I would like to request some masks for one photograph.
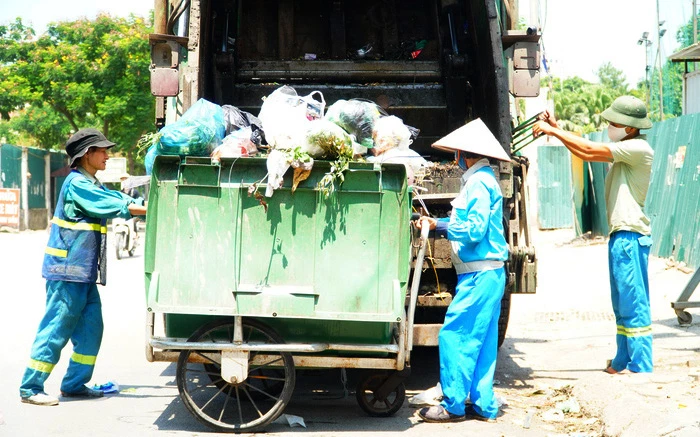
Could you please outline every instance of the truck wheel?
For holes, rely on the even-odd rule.
[[[501,310],[498,322],[498,347],[501,347],[505,339],[508,324],[509,320],[509,316],[511,303],[511,292],[507,286],[501,301]]]
[[[221,379],[221,351],[184,350],[180,354],[177,365],[176,378],[180,396],[187,409],[193,414],[198,421],[219,432],[257,432],[273,421],[281,414],[291,398],[295,383],[294,361],[291,354],[280,352],[251,352],[249,359],[249,372],[246,380],[237,384],[229,383]],[[230,319],[222,319],[203,326],[189,338],[187,342],[200,342],[230,344],[233,340],[234,322]],[[284,343],[277,333],[259,321],[243,319],[244,342],[279,344]],[[273,384],[268,391],[267,384]],[[282,384],[281,391],[277,384]]]

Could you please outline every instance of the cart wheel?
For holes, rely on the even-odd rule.
[[[116,236],[115,246],[116,250],[116,257],[119,261],[120,260],[122,256],[121,255],[122,247],[124,247],[124,238],[125,238],[124,234],[120,233],[119,232]]]
[[[676,313],[678,321],[681,326],[690,326],[692,323],[692,316],[689,312],[680,310],[677,310]]]
[[[400,383],[385,399],[379,399],[375,397],[375,392],[389,377],[387,373],[383,372],[379,373],[366,373],[357,384],[356,395],[358,403],[363,410],[371,416],[378,417],[387,417],[391,416],[399,410],[405,401],[405,387],[404,383]]]
[[[181,352],[177,366],[177,382],[180,395],[185,405],[198,421],[220,432],[256,432],[277,418],[282,412],[291,398],[295,383],[295,372],[292,354],[279,352],[250,353],[248,377],[243,382],[235,384],[224,381],[221,377],[221,351],[204,351],[190,350]],[[212,342],[229,343],[233,341],[234,324],[232,319],[215,321],[200,328],[190,337],[189,342]],[[283,342],[277,333],[264,324],[254,320],[243,319],[244,342],[279,344]]]

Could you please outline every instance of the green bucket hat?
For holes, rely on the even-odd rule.
[[[639,129],[648,129],[652,127],[652,123],[648,118],[645,104],[639,99],[632,96],[621,96],[616,99],[609,108],[605,109],[601,115],[606,120],[620,125],[632,127]]]

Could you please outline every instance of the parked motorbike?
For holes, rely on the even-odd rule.
[[[133,218],[126,220],[122,218],[116,218],[112,220],[112,225],[117,259],[121,259],[125,251],[130,256],[134,256],[138,241],[138,235],[135,229],[136,224]]]

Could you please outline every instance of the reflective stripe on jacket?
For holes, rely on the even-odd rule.
[[[62,188],[51,223],[51,229],[42,270],[42,276],[49,280],[56,280],[91,283],[98,281],[98,270],[102,270],[99,278],[102,285],[106,284],[106,277],[104,271],[106,256],[106,245],[101,243],[106,236],[106,219],[81,216],[75,219],[68,218],[64,212],[65,194],[73,179],[78,178],[86,178],[79,172],[74,170],[67,176]]]

